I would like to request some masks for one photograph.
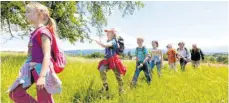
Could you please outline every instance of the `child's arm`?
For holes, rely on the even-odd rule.
[[[143,64],[147,62],[150,58],[150,54],[146,54],[146,58],[144,59]]]
[[[204,54],[200,48],[200,52],[202,59],[203,61],[204,59]]]
[[[112,42],[109,42],[105,44],[97,40],[96,41],[95,39],[96,43],[105,48],[112,47]]]
[[[49,36],[44,35],[43,34],[41,38],[42,40],[42,49],[44,56],[42,64],[41,71],[39,75],[39,77],[36,84],[38,87],[38,89],[42,89],[44,87],[45,79],[46,74],[48,69],[49,69],[49,66],[51,54],[50,55],[51,51],[51,42],[49,38],[47,37]]]

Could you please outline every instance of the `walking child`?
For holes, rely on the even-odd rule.
[[[19,76],[12,86],[10,87],[8,91],[10,92],[9,95],[12,100],[16,103],[54,103],[53,99],[52,94],[60,93],[61,91],[61,82],[59,78],[57,77],[54,64],[55,62],[54,57],[53,59],[52,54],[54,54],[59,50],[57,46],[56,45],[56,38],[57,38],[55,30],[56,29],[56,25],[54,21],[50,16],[49,11],[47,7],[39,3],[34,2],[26,5],[26,12],[25,14],[26,18],[29,22],[30,23],[35,26],[35,30],[31,33],[30,38],[30,40],[28,46],[28,57],[26,62],[21,68]],[[37,100],[30,96],[26,91],[33,83],[36,83],[37,99]],[[53,47],[57,47],[55,49],[55,51]],[[66,61],[62,62],[65,64]]]
[[[137,81],[140,73],[142,71],[144,71],[146,79],[148,84],[150,84],[151,80],[151,76],[150,71],[148,67],[148,62],[149,58],[150,58],[146,47],[145,49],[145,46],[143,46],[144,39],[140,37],[139,38],[138,36],[137,41],[138,46],[135,51],[136,59],[136,69],[132,80],[132,84],[130,85],[136,86]]]
[[[97,44],[98,44],[102,47],[105,48],[105,56],[103,60],[101,61],[100,62],[98,67],[103,84],[103,86],[100,92],[108,91],[109,89],[107,81],[107,71],[110,69],[112,69],[115,75],[118,82],[119,88],[119,93],[120,95],[123,94],[124,90],[123,85],[123,80],[121,75],[125,75],[126,71],[126,69],[123,65],[120,59],[118,54],[120,49],[121,45],[119,45],[117,38],[117,33],[115,29],[113,28],[111,29],[105,30],[105,31],[107,34],[107,39],[108,37],[107,43],[103,43],[98,40],[96,40]]]

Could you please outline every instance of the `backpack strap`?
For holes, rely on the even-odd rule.
[[[49,31],[50,32],[50,36],[49,36],[51,40],[51,54],[54,60],[56,60],[55,55],[55,53],[60,51],[58,47],[56,39],[54,35],[55,34]],[[46,27],[42,27],[37,30],[40,30],[36,33],[38,33],[36,36],[37,41],[41,48],[42,48],[42,39],[41,41],[42,34],[41,36],[42,32],[42,30],[47,29],[48,30],[48,28]],[[43,32],[47,32],[48,31],[43,31]],[[48,35],[48,34],[49,33],[45,34]]]
[[[45,27],[41,27],[39,28],[38,28],[36,36],[37,41],[40,47],[42,47],[41,32]]]
[[[136,53],[136,57],[138,54],[138,47],[137,46],[135,51]]]
[[[143,46],[142,51],[145,57],[146,53],[145,50],[145,46]]]
[[[36,38],[38,43],[42,48],[42,39],[41,41],[42,34],[45,34],[46,35],[50,38],[51,42],[52,43],[53,43],[53,39],[55,39],[54,36],[54,34],[50,32],[48,28],[46,26],[39,28],[37,31]]]
[[[184,48],[186,52],[188,51],[186,47]]]
[[[184,47],[186,54],[185,58],[188,58],[190,54],[189,53],[187,48],[185,47]],[[177,53],[179,50],[179,48],[177,48]]]
[[[186,52],[186,57],[184,58],[188,58],[190,54],[189,53],[187,48],[186,47],[184,48]]]

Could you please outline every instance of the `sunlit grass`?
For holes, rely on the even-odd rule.
[[[202,65],[199,69],[194,69],[188,64],[187,69],[184,73],[180,71],[177,73],[168,70],[168,65],[166,65],[162,71],[163,75],[162,78],[158,78],[156,71],[154,70],[152,83],[148,86],[145,80],[144,73],[142,72],[138,80],[138,84],[137,88],[129,88],[129,85],[134,73],[135,69],[135,61],[124,60],[124,64],[127,66],[128,70],[124,78],[125,94],[121,96],[118,95],[118,85],[114,75],[112,71],[108,71],[108,81],[110,89],[108,93],[100,94],[97,92],[101,89],[102,85],[97,67],[99,59],[88,59],[73,57],[68,57],[68,64],[64,71],[60,74],[58,74],[63,83],[63,90],[61,94],[54,95],[55,103],[72,103],[81,102],[108,103],[160,103],[217,103],[228,102],[228,66],[221,66],[217,68],[214,66]],[[13,103],[5,92],[7,89],[14,81],[18,75],[19,70],[26,58],[26,54],[14,53],[1,53],[1,96],[2,103]],[[36,94],[35,86],[33,85],[28,91],[34,98]],[[105,95],[109,95],[110,97],[108,100]]]

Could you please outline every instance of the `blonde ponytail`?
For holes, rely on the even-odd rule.
[[[56,35],[56,23],[54,19],[50,17],[48,19],[47,25],[46,25],[52,33]]]

